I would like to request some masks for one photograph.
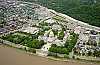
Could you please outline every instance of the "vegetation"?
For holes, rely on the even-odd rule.
[[[94,51],[93,55],[97,57],[100,57],[100,51]],[[91,54],[92,54],[92,53],[91,52]]]
[[[27,47],[30,47],[30,48],[40,49],[44,44],[47,44],[43,40],[38,40],[31,36],[27,33],[27,34],[25,34],[25,36],[24,35],[19,35],[17,34],[16,36],[15,34],[9,34],[9,35],[1,37],[2,39],[15,43],[15,44],[21,44],[21,45],[27,46]],[[24,34],[24,33],[21,32],[21,34]],[[20,34],[20,33],[19,33]],[[28,34],[28,35],[27,35]]]
[[[100,5],[94,5],[92,6],[88,5],[86,6],[82,6],[68,11],[67,14],[72,17],[77,19],[86,23],[88,23],[92,25],[100,27]]]
[[[65,46],[68,50],[70,52],[71,52],[77,42],[78,36],[77,34],[73,33],[71,33],[70,39],[66,41]]]
[[[64,30],[62,30],[58,35],[58,39],[63,40],[64,36]]]
[[[58,34],[58,30],[52,30],[54,34],[54,36],[57,36]]]
[[[98,43],[100,46],[100,41]]]
[[[49,50],[51,52],[63,54],[68,54],[68,52],[67,48],[61,47],[62,46],[58,46],[54,44],[53,44]]]
[[[74,18],[79,20],[90,24],[96,26],[100,27],[100,0],[20,0],[22,1],[33,2],[37,3],[41,5],[49,8],[57,11],[58,12],[66,14]]]
[[[63,46],[58,46],[55,44],[53,44],[49,50],[50,52],[62,54],[69,54],[69,52],[71,52],[75,45],[77,41],[78,37],[78,35],[74,33],[71,33],[70,39],[66,41],[65,45]]]
[[[27,46],[31,48],[34,48],[39,49],[45,44],[43,40],[40,40],[40,41],[36,39],[33,40],[27,43]]]
[[[53,19],[58,21],[62,21],[61,22],[65,20],[65,18],[61,16],[54,16]]]

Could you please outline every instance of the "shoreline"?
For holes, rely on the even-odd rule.
[[[76,63],[82,64],[80,63],[87,65],[95,65],[96,63],[96,65],[100,64],[100,62],[87,60],[82,60],[70,59],[61,58],[57,58],[50,56],[45,57],[37,55],[37,54],[27,51],[26,51],[22,49],[17,48],[9,45],[4,44],[0,45],[1,46],[2,46],[16,50],[22,52],[22,53],[30,56],[34,56],[46,59],[54,61],[63,62]]]
[[[55,15],[61,16],[67,18],[65,20],[70,22],[71,21],[80,25],[83,26],[85,28],[91,29],[96,31],[99,31],[100,32],[100,28],[99,27],[93,26],[83,22],[77,20],[66,15],[61,13],[59,13],[51,9],[49,9],[47,7],[45,7],[48,11],[53,12]],[[43,58],[52,59],[52,60],[58,61],[58,62],[61,61],[61,62],[71,62],[71,63],[84,63],[85,64],[86,63],[86,64],[90,64],[91,63],[92,64],[98,63],[99,65],[100,61],[96,61],[94,60],[93,62],[92,60],[82,60],[82,59],[80,59],[78,60],[78,59],[67,59],[67,58],[66,59],[65,58],[56,58],[52,56],[43,57]],[[42,56],[40,56],[36,54],[35,53],[30,52],[24,49],[20,45],[18,46],[17,44],[12,44],[12,43],[6,42],[6,43],[4,43],[6,46],[9,46],[9,48],[12,47],[12,49],[15,48],[19,50],[20,49],[21,51],[24,51],[24,53],[29,55],[38,56],[38,57],[42,57]],[[43,6],[37,4],[39,6],[43,7]],[[5,42],[6,40],[4,40]],[[10,52],[12,52],[11,50]],[[18,2],[19,2],[19,1]],[[22,2],[22,1],[21,2]],[[28,3],[28,2],[27,2]],[[31,4],[32,4],[32,3]],[[0,46],[1,46],[1,45]],[[20,46],[20,47],[19,46]],[[25,47],[26,48],[26,47]],[[35,49],[36,50],[36,49]],[[23,54],[24,55],[24,54]]]
[[[78,20],[67,15],[56,11],[52,9],[50,9],[39,4],[32,2],[34,3],[23,1],[17,1],[19,2],[23,2],[31,4],[36,4],[37,5],[45,8],[50,12],[54,13],[56,15],[61,16],[66,18],[66,21],[69,20],[79,24],[83,26],[83,27],[88,26],[86,28],[92,29],[97,31],[100,32],[100,27],[94,26],[84,22]]]
[[[40,57],[49,58],[55,60],[65,61],[69,61],[73,60],[76,61],[77,60],[81,62],[82,61],[95,62],[93,63],[97,62],[95,63],[100,63],[100,61],[94,60],[81,59],[71,59],[58,57],[50,56],[43,56],[36,54],[36,51],[35,53],[31,52],[27,49],[25,49],[26,47],[21,45],[21,46],[14,43],[10,42],[6,40],[0,39],[3,40],[3,45],[4,45],[14,48],[22,50],[28,52],[29,54],[33,54],[39,56]],[[35,50],[36,50],[36,49],[35,48]]]
[[[60,13],[55,11],[56,10],[49,9],[47,8],[49,11],[54,13],[59,16],[65,17],[67,20],[65,21],[69,20],[75,22],[73,23],[77,23],[85,28],[85,27],[90,29],[96,30],[96,31],[100,32],[100,27],[94,26],[87,23],[85,23],[81,21],[75,19],[65,14]],[[86,27],[86,26],[87,26],[88,27]]]

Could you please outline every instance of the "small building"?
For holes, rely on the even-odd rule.
[[[60,25],[54,24],[52,27],[53,30],[58,30],[58,31],[62,30],[62,27]]]
[[[65,42],[63,40],[59,40],[57,39],[52,43],[55,44],[58,46],[64,46]]]
[[[48,43],[44,45],[41,49],[43,51],[48,51],[51,46],[52,45]]]
[[[90,35],[89,41],[90,40],[93,42],[99,43],[100,41],[100,35],[99,34],[97,35]]]
[[[52,24],[56,22],[56,21],[52,19],[47,19],[49,20],[44,21],[45,23]]]
[[[81,26],[79,26],[74,29],[74,33],[79,34],[81,33],[81,28],[82,30]]]
[[[0,28],[0,34],[6,33],[8,31],[4,28]]]
[[[25,28],[21,31],[33,34],[37,33],[39,30],[38,28],[34,27],[29,27]]]
[[[49,34],[49,37],[54,37],[54,34],[52,30]]]

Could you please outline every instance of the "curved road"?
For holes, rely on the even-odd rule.
[[[0,45],[0,65],[100,65],[98,64],[92,64],[82,63],[78,63],[74,62],[76,63],[72,62],[64,62],[56,61],[45,58],[39,57],[40,56],[30,55],[23,51],[13,48],[2,45]]]

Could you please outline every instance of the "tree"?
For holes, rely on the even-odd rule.
[[[64,36],[64,31],[63,30],[59,33],[58,38],[58,39],[62,40]]]
[[[58,46],[54,44],[49,48],[49,50],[50,52],[62,54],[68,54],[69,53],[67,49],[68,48],[60,47],[62,46]]]
[[[52,30],[55,36],[58,35],[58,31],[56,30]]]

